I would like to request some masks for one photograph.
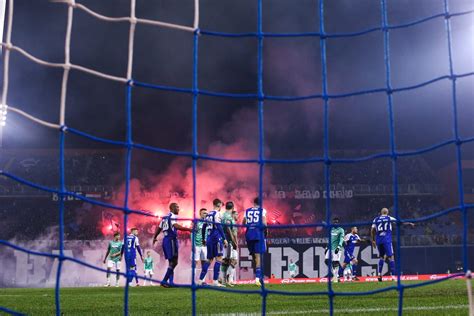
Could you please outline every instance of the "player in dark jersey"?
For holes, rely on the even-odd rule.
[[[170,262],[165,275],[161,282],[161,286],[165,287],[169,287],[173,285],[174,274],[174,270],[178,263],[178,250],[179,248],[177,236],[177,230],[192,232],[192,229],[183,226],[177,223],[177,216],[179,212],[179,205],[176,203],[171,203],[169,207],[170,213],[162,218],[162,220],[155,233],[153,240],[153,245],[157,240],[158,235],[162,232],[164,236],[162,244],[164,254],[166,259]]]
[[[392,276],[396,275],[395,274],[395,268],[394,255],[392,241],[392,222],[396,222],[397,219],[388,215],[389,211],[387,208],[383,208],[380,213],[381,215],[377,216],[373,221],[371,229],[371,234],[372,246],[377,248],[379,253],[378,276],[379,283],[382,281],[382,273],[384,261],[387,261]],[[405,222],[404,225],[409,225],[414,226],[414,223]]]
[[[256,276],[255,283],[256,285],[260,286],[263,281],[263,274],[261,270],[261,257],[266,250],[265,231],[267,223],[266,216],[266,210],[260,207],[260,201],[258,197],[254,199],[254,206],[245,211],[243,222],[246,227],[246,241],[249,252],[252,257],[252,261]],[[264,228],[258,227],[262,224]]]

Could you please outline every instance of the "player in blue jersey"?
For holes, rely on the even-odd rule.
[[[222,219],[220,211],[223,203],[218,199],[214,199],[213,204],[213,210],[207,213],[202,230],[203,244],[204,242],[207,248],[207,257],[208,261],[204,263],[197,285],[203,285],[206,275],[211,264],[215,260],[213,271],[213,285],[219,287],[224,287],[218,281],[222,261],[224,246],[227,247],[227,243],[222,225]],[[205,243],[204,241],[205,234],[207,229],[207,237]]]
[[[388,215],[390,211],[386,208],[383,208],[380,213],[373,221],[371,229],[371,236],[372,246],[377,248],[379,253],[378,274],[378,279],[380,283],[382,280],[382,273],[384,261],[387,261],[392,276],[396,275],[395,274],[395,268],[394,255],[392,241],[392,222],[396,222],[397,219]],[[407,222],[403,225],[409,225],[414,226],[414,224],[412,223]]]
[[[165,257],[165,259],[169,261],[169,265],[162,281],[161,282],[161,286],[166,288],[173,285],[174,275],[174,270],[178,263],[178,250],[179,248],[177,236],[177,230],[192,232],[192,228],[188,228],[181,225],[177,223],[177,216],[179,213],[179,205],[176,203],[171,203],[169,207],[170,213],[163,217],[155,233],[153,240],[153,244],[155,244],[158,236],[162,231],[164,236],[162,243],[163,250]]]
[[[139,240],[137,236],[138,234],[138,228],[133,227],[130,234],[125,237],[124,242],[122,249],[122,253],[121,254],[125,253],[125,259],[127,274],[127,281],[130,286],[134,277],[136,281],[136,286],[139,286],[137,272],[136,253],[138,252],[143,263],[143,258],[141,249],[139,244]]]
[[[344,250],[344,260],[341,267],[339,269],[339,276],[344,276],[344,272],[347,266],[351,266],[352,273],[349,279],[353,280],[358,281],[357,274],[357,263],[358,263],[357,259],[354,255],[355,246],[362,241],[358,234],[358,227],[352,227],[351,232],[345,235],[344,240],[345,245]]]
[[[260,286],[263,281],[263,274],[261,270],[261,257],[266,250],[265,240],[267,220],[266,219],[266,210],[260,207],[260,201],[258,197],[254,199],[253,206],[245,211],[243,223],[246,227],[246,241],[249,253],[252,257],[252,263],[255,270],[255,284]],[[259,226],[263,224],[263,227]]]

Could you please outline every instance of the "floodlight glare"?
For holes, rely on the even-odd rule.
[[[0,127],[4,127],[6,125],[7,113],[7,105],[0,104]]]

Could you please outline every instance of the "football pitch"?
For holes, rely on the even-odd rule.
[[[465,280],[449,280],[437,284],[404,290],[404,315],[468,315],[467,289]],[[183,288],[142,287],[129,288],[129,307],[130,315],[191,315],[191,290]],[[101,288],[61,288],[61,304],[63,315],[123,315],[124,288]],[[240,294],[199,288],[197,292],[197,314],[202,315],[257,315],[261,314],[261,296],[257,294]],[[389,291],[369,296],[335,296],[334,301],[335,315],[397,315],[398,297],[396,291]],[[51,315],[55,314],[54,289],[0,289],[0,306],[30,315]],[[270,293],[267,298],[267,315],[328,315],[328,296],[286,296]],[[352,291],[360,292],[378,289],[397,284],[394,282],[382,283],[347,283],[334,285],[334,290],[346,292]],[[289,284],[287,285],[268,285],[267,289],[292,292],[303,291],[326,291],[326,284]],[[235,286],[238,290],[258,290],[256,286]],[[405,284],[413,284],[416,282],[405,282]]]

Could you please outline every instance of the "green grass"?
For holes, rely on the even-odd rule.
[[[404,290],[404,315],[468,315],[466,284],[464,280],[450,280],[430,286]],[[61,302],[64,315],[121,315],[123,310],[124,288],[62,288],[61,293]],[[189,289],[177,288],[167,289],[156,287],[130,288],[130,315],[191,315],[191,294]],[[253,294],[238,294],[202,289],[197,292],[197,314],[252,313],[261,313],[261,296]],[[55,313],[54,296],[54,289],[0,289],[0,305],[29,315],[51,315]],[[374,295],[357,297],[336,296],[334,300],[335,314],[368,315],[397,315],[398,294],[395,290]],[[328,307],[328,296],[287,296],[272,294],[267,298],[268,314],[287,315],[326,315]],[[334,285],[334,291],[367,291],[395,285],[395,282],[380,283],[347,283]],[[268,289],[292,292],[299,291],[323,291],[327,289],[325,284],[308,284],[298,285],[269,285]],[[237,286],[242,290],[256,290],[256,286]],[[412,281],[404,284],[413,284]]]

